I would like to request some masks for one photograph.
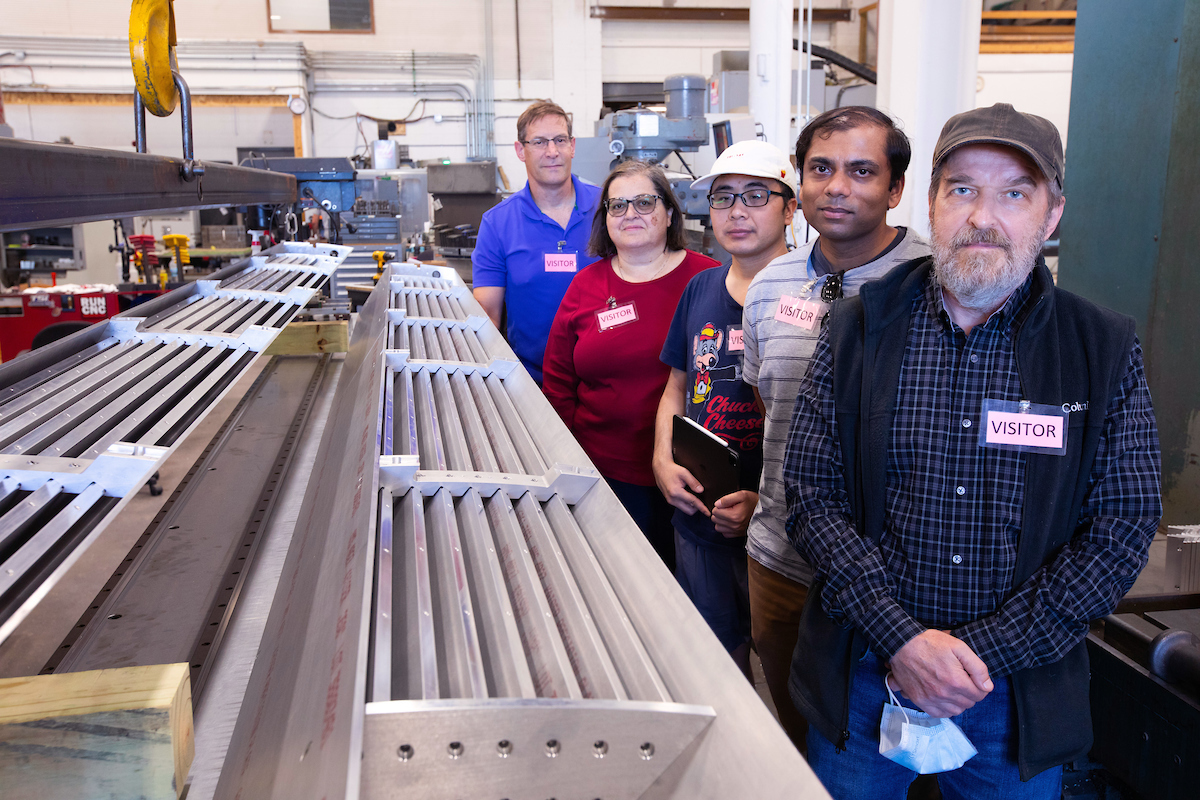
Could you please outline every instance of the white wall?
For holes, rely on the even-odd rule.
[[[1018,110],[1043,116],[1058,126],[1065,148],[1067,139],[1073,53],[1048,53],[1044,54],[979,54],[976,107],[985,107],[1002,102],[1011,104]]]
[[[66,136],[76,145],[133,151],[134,120],[132,106],[29,105],[6,103],[6,116],[17,138],[53,143]],[[292,115],[284,108],[237,108],[205,107],[196,110],[193,125],[198,157],[205,160],[234,162],[238,147],[290,147],[293,141]],[[152,153],[182,158],[182,139],[180,119],[178,113],[169,118],[147,117],[148,150]]]

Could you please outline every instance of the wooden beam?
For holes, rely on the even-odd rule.
[[[298,158],[303,157],[302,131],[303,129],[303,116],[298,114],[293,114],[294,157]]]
[[[286,326],[266,350],[267,355],[306,355],[347,352],[348,348],[348,322],[343,320],[329,322],[303,322],[295,321]]]
[[[1036,25],[1020,26],[983,24],[980,31],[984,35],[1055,36],[1075,36],[1075,25],[1050,25],[1040,26]]]
[[[982,11],[983,20],[994,19],[1076,19],[1078,11],[1070,10],[1068,11]]]
[[[998,36],[994,34],[984,34],[979,36],[979,43],[998,44],[1034,44],[1072,42],[1076,41],[1074,36],[1012,36],[1008,35]]]
[[[8,104],[41,105],[84,105],[107,106],[133,106],[133,93],[42,92],[14,91],[10,88],[5,93],[5,99]],[[288,98],[282,95],[201,95],[192,96],[193,106],[256,107],[286,107]]]
[[[45,800],[73,797],[114,797],[177,798],[183,788],[194,754],[189,664],[183,663],[0,679],[0,783],[5,797]]]
[[[669,21],[703,21],[748,22],[750,13],[748,8],[711,7],[677,7],[621,6],[591,5],[589,17],[605,20]],[[852,9],[817,8],[813,10],[813,22],[851,22]],[[800,12],[797,8],[793,13],[794,20],[800,20]]]
[[[1003,53],[1074,53],[1074,43],[1073,38],[1071,41],[1055,42],[980,42],[980,54]]]

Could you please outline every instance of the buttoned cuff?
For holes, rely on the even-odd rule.
[[[872,651],[884,661],[890,661],[897,651],[913,638],[927,629],[914,619],[890,596],[883,596],[877,604],[857,621],[870,643]]]

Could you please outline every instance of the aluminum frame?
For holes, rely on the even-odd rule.
[[[473,796],[702,797],[826,797],[824,790],[495,329],[460,283],[426,285],[430,267],[391,265],[360,314],[308,494],[215,796],[380,798]]]
[[[18,509],[0,508],[0,534],[7,532],[0,573],[0,642],[4,641],[102,532],[131,495],[150,478],[175,447],[229,389],[286,324],[312,299],[352,248],[288,243],[232,265],[206,281],[196,282],[62,340],[44,350],[28,353],[0,366],[0,483],[28,494]],[[90,529],[80,542],[73,529],[103,497],[115,499],[100,518],[89,519]],[[275,273],[274,291],[247,291],[237,287],[246,277]],[[58,564],[47,576],[27,579],[39,560],[50,557]],[[213,299],[224,304],[220,315],[195,313]]]

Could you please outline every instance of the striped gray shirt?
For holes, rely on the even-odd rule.
[[[811,360],[821,327],[811,330],[775,319],[782,297],[819,300],[824,278],[817,276],[808,259],[816,240],[774,260],[754,278],[745,300],[743,316],[744,355],[743,380],[758,389],[766,409],[763,449],[763,467],[758,504],[748,530],[748,552],[757,562],[795,581],[809,584],[812,570],[790,543],[784,529],[787,508],[782,473],[786,441],[799,384]],[[846,272],[843,279],[843,295],[855,296],[862,284],[882,276],[898,264],[930,254],[929,244],[913,231],[907,230],[902,241],[879,259]]]

